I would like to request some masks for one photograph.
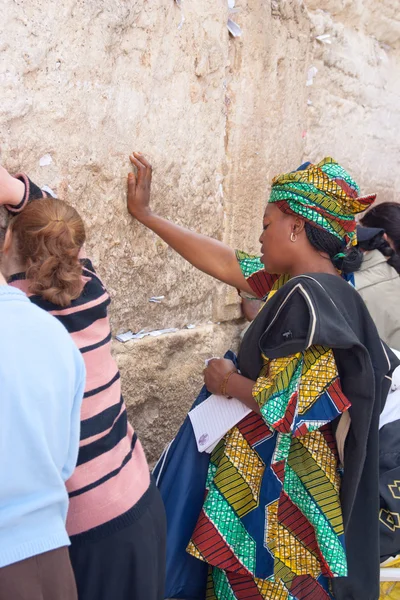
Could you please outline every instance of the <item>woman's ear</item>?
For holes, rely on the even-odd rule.
[[[293,233],[296,235],[298,235],[303,232],[305,225],[305,221],[302,219],[298,217],[296,217],[294,221],[293,228]]]
[[[386,233],[384,233],[383,236],[384,239],[395,252],[396,250],[395,245]]]

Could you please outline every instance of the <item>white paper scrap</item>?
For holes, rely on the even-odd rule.
[[[313,80],[316,75],[318,71],[318,70],[316,67],[312,66],[308,69],[307,77],[306,86],[310,86],[313,85]]]
[[[133,338],[134,334],[131,330],[128,331],[121,334],[116,335],[116,339],[121,342],[124,343],[127,341],[128,341]]]
[[[242,31],[238,24],[233,21],[234,20],[228,19],[227,24],[228,29],[232,36],[236,38],[236,37],[240,37],[242,35]]]
[[[322,43],[329,44],[333,43],[332,42],[330,38],[331,37],[330,34],[324,34],[322,35],[316,36],[316,40],[317,40]]]
[[[165,329],[152,331],[140,335],[143,337],[147,336],[156,337],[164,334],[177,332],[179,330],[176,328],[167,328]]]
[[[56,194],[55,193],[49,186],[46,185],[41,188],[43,192],[45,192],[49,195],[54,198],[56,198]]]
[[[136,339],[142,339],[149,336],[153,337],[157,337],[164,334],[177,332],[179,330],[176,328],[168,328],[166,329],[157,330],[151,331],[147,331],[142,330],[137,333],[134,333],[131,331],[116,335],[117,340],[124,343],[131,340]]]
[[[152,296],[149,300],[149,302],[156,303],[161,303],[165,298],[165,296]]]
[[[207,367],[210,361],[213,360],[220,360],[220,357],[212,357],[208,359],[205,359],[205,366]]]
[[[188,413],[191,421],[194,432],[197,445],[199,452],[211,452],[220,439],[233,427],[252,411],[249,408],[236,398],[228,399],[227,397],[218,395],[212,395]]]
[[[176,3],[179,8],[180,8],[181,12],[181,20],[178,26],[178,30],[181,30],[185,21],[185,18],[183,8],[183,0],[175,0]]]
[[[49,166],[52,162],[52,158],[50,154],[46,154],[42,156],[39,161],[39,165],[40,167]]]

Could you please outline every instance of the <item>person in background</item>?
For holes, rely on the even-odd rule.
[[[392,202],[384,202],[374,207],[365,214],[360,221],[361,225],[366,229],[359,228],[359,247],[365,252],[363,262],[360,269],[355,275],[355,286],[365,302],[376,325],[381,338],[392,348],[400,350],[400,225],[400,204]]]
[[[25,175],[11,176],[3,168],[0,172],[0,200],[15,217],[10,221],[5,237],[3,263],[10,285],[27,293],[32,303],[54,315],[65,327],[80,350],[86,364],[87,378],[81,413],[81,434],[77,467],[67,483],[70,502],[66,528],[71,538],[70,556],[74,571],[80,600],[159,600],[163,599],[165,560],[165,512],[159,492],[151,478],[142,446],[128,420],[121,389],[120,373],[111,353],[111,333],[108,312],[110,297],[89,259],[82,258],[85,239],[85,227],[77,211],[65,202],[52,198],[44,198],[44,193]]]
[[[23,292],[7,284],[0,271],[0,543],[0,600],[73,600],[77,599],[76,586],[68,552],[69,540],[66,528],[68,497],[65,483],[74,471],[78,454],[81,405],[85,386],[85,369],[82,357],[62,325],[55,319],[31,303]]]
[[[274,178],[260,238],[262,259],[231,249],[219,241],[179,226],[156,214],[150,206],[151,167],[143,155],[135,153],[129,158],[138,171],[128,175],[128,211],[141,223],[151,229],[195,267],[221,281],[266,301],[241,342],[237,367],[228,359],[210,359],[203,375],[208,392],[238,399],[252,411],[226,434],[211,453],[202,507],[186,552],[208,566],[207,599],[218,600],[302,600],[306,598],[348,600],[376,600],[379,595],[379,559],[378,426],[380,409],[389,389],[389,377],[398,359],[381,343],[375,326],[360,296],[342,276],[355,272],[363,260],[357,245],[355,215],[361,213],[374,201],[375,195],[360,197],[358,186],[346,170],[329,156],[317,164],[306,163],[294,171]]]

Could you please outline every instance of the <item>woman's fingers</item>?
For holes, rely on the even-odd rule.
[[[148,214],[149,214],[151,183],[151,177],[152,167],[144,157],[140,153],[134,152],[129,157],[130,162],[136,169],[136,174],[131,172],[128,176],[128,192],[127,196],[128,202],[128,210],[133,216],[139,220]]]
[[[133,151],[129,158],[131,163],[137,167],[138,173],[138,183],[140,183],[144,180],[150,183],[152,175],[152,166],[142,154]]]
[[[134,196],[136,189],[136,179],[135,174],[131,172],[131,173],[128,174],[128,196]]]

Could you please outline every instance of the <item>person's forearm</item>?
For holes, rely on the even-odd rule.
[[[212,238],[197,233],[175,224],[170,221],[150,212],[139,218],[140,222],[153,231],[185,259],[198,269],[215,278],[234,287],[252,293],[251,289],[242,273],[233,249],[221,242]]]
[[[25,190],[25,186],[22,181],[11,176],[4,168],[0,166],[0,204],[7,204],[11,206],[18,206],[24,198]]]
[[[252,394],[253,386],[254,388],[255,381],[254,381],[236,373],[230,376],[226,389],[227,394],[230,396],[238,399],[253,411],[260,415],[261,414],[260,409]]]

